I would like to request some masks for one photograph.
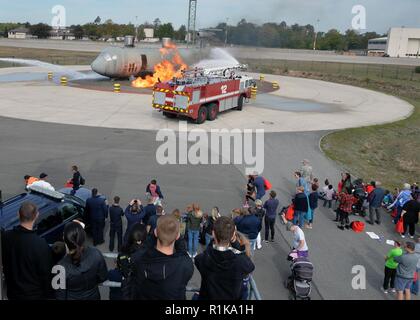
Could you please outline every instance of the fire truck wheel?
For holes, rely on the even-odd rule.
[[[238,100],[238,105],[236,109],[236,110],[241,111],[242,111],[244,102],[244,97],[242,96],[240,96]]]
[[[172,119],[177,117],[177,114],[170,113],[168,112],[163,112],[163,115],[168,118],[171,118]]]
[[[208,111],[207,120],[212,121],[216,119],[218,114],[218,108],[216,104],[212,104],[207,107]]]
[[[208,112],[206,107],[203,106],[202,108],[201,106],[198,112],[198,118],[197,116],[196,122],[197,124],[201,124],[205,122],[206,121]]]

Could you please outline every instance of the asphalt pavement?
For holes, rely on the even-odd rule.
[[[36,175],[42,172],[47,172],[53,185],[59,188],[70,176],[70,166],[78,163],[89,187],[98,187],[101,193],[109,197],[120,195],[124,205],[133,197],[144,199],[145,188],[150,179],[157,178],[164,194],[167,213],[176,208],[183,209],[188,203],[198,202],[206,212],[213,206],[219,206],[223,214],[228,214],[232,208],[242,206],[245,182],[242,166],[226,165],[157,165],[155,154],[158,143],[153,131],[86,127],[21,120],[0,117],[0,188],[3,192],[3,197],[7,198],[23,191],[23,175],[28,174]],[[315,213],[313,230],[305,230],[310,252],[310,256],[315,268],[313,299],[395,299],[394,294],[385,295],[380,290],[383,274],[384,256],[390,248],[384,241],[396,237],[389,217],[385,215],[381,226],[367,226],[367,231],[373,231],[385,238],[381,241],[370,239],[365,232],[357,234],[352,231],[340,231],[333,221],[334,215],[331,210],[320,208]],[[316,177],[322,182],[327,177],[336,185],[340,172],[339,167],[323,155],[318,146],[319,140],[325,132],[279,133],[265,134],[265,167],[264,174],[272,183],[279,196],[282,206],[289,204],[295,188],[293,171],[299,168],[301,159],[310,159]],[[290,273],[286,258],[293,237],[277,220],[275,243],[263,244],[263,249],[256,252],[254,258],[256,269],[254,276],[263,299],[288,299],[288,293],[282,284]],[[351,284],[353,278],[352,267],[359,264],[366,269],[366,290],[354,290]],[[190,285],[199,287],[199,276],[196,272]]]

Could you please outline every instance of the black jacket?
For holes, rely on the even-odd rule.
[[[294,205],[294,210],[296,211],[307,212],[308,210],[308,200],[306,195],[304,194],[306,193],[297,193],[293,201]]]
[[[87,247],[84,251],[79,265],[74,265],[71,260],[70,256],[67,255],[58,263],[65,268],[66,274],[66,290],[56,290],[56,298],[59,300],[100,300],[100,295],[98,285],[106,280],[107,280],[108,274],[106,263],[102,254],[97,248]]]
[[[241,300],[243,279],[256,268],[250,258],[243,253],[236,254],[230,250],[224,251],[223,252],[215,250],[210,244],[204,252],[198,255],[195,259],[195,264],[201,275],[200,299],[209,300]]]
[[[104,198],[98,195],[94,197],[92,197],[87,199],[86,204],[86,216],[88,217],[89,221],[95,220],[99,220],[101,221],[106,219],[107,217],[108,211],[108,207]]]
[[[2,237],[2,258],[7,288],[8,300],[39,300],[46,299],[52,296],[51,282],[53,262],[52,253],[46,241],[38,236],[35,231],[31,231],[17,225],[13,230],[5,232]]]
[[[186,300],[186,287],[194,272],[194,266],[185,249],[185,245],[181,250],[175,245],[175,254],[168,256],[160,252],[153,246],[149,244],[146,250],[137,251],[132,257],[132,266],[133,272],[131,281],[133,293],[132,298],[138,300]]]
[[[116,205],[111,205],[109,208],[109,213],[110,223],[113,228],[122,228],[122,217],[124,216],[124,212],[122,208],[120,206]]]
[[[73,185],[73,189],[76,190],[80,188],[81,182],[81,175],[79,171],[77,171],[73,173],[72,181]]]

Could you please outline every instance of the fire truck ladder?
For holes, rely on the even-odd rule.
[[[248,66],[244,64],[237,64],[239,65],[225,67],[221,67],[207,68],[199,67],[192,69],[183,71],[183,73],[184,77],[188,78],[197,77],[229,77],[235,74],[235,71],[244,71],[246,70]]]

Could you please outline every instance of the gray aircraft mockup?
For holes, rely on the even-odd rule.
[[[142,76],[153,73],[153,66],[162,61],[161,52],[160,54],[159,48],[136,48],[133,44],[126,41],[125,47],[121,47],[113,46],[105,48],[93,62],[91,65],[93,71],[101,75],[111,78],[128,78]],[[191,64],[197,62],[206,55],[206,50],[191,48],[181,48],[177,50],[187,64]]]

